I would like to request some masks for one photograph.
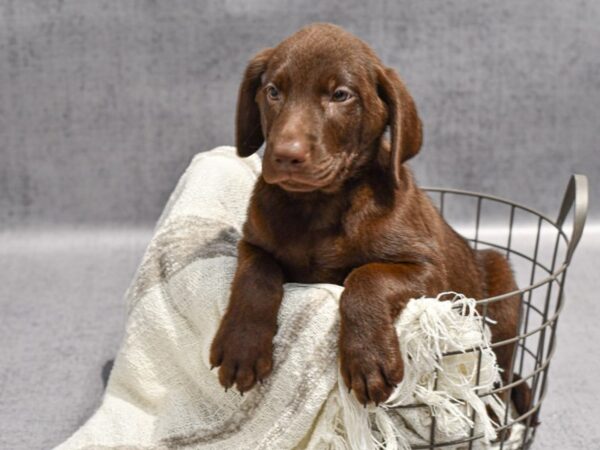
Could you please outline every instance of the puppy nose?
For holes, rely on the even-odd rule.
[[[309,157],[309,153],[308,146],[299,140],[290,140],[278,143],[274,146],[272,158],[273,161],[276,166],[281,169],[288,170],[300,169],[307,161]]]

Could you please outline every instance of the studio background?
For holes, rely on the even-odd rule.
[[[592,205],[586,233],[571,270],[557,356],[551,370],[550,390],[535,448],[593,448],[600,445],[598,391],[590,375],[600,364],[586,357],[599,333],[593,323],[599,309],[591,297],[598,291],[592,264],[600,256],[597,201],[600,191],[600,3],[595,1],[328,1],[316,2],[265,0],[243,1],[67,1],[0,0],[0,447],[15,449],[49,448],[63,440],[90,416],[102,396],[102,366],[114,357],[122,334],[125,310],[122,297],[169,193],[193,155],[219,145],[233,145],[235,101],[242,72],[251,56],[311,22],[326,21],[341,25],[370,43],[386,64],[399,70],[415,100],[424,125],[425,141],[421,153],[410,163],[421,185],[461,188],[501,195],[555,217],[570,173],[585,173],[590,179]]]

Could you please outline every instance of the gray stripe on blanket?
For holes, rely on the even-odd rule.
[[[147,447],[135,445],[120,445],[116,446],[96,445],[86,446],[81,448],[80,450],[171,450],[167,447],[163,446],[157,446]]]
[[[148,247],[134,281],[128,291],[127,295],[130,311],[136,303],[149,289],[158,284],[165,283],[172,277],[191,263],[198,259],[208,259],[225,256],[237,257],[237,244],[241,237],[240,232],[230,224],[202,217],[192,216],[185,216],[165,223],[157,232]]]
[[[255,412],[263,401],[269,394],[273,386],[267,381],[264,385],[255,387],[252,395],[248,395],[245,400],[241,403],[238,411],[226,420],[219,424],[217,428],[205,429],[199,429],[193,434],[174,436],[162,439],[161,443],[170,448],[179,448],[211,443],[222,441],[238,432],[255,416]],[[294,391],[289,393],[289,400],[285,410],[288,417],[294,417],[297,411],[302,408],[314,387],[322,383],[323,378],[335,363],[337,355],[337,338],[340,324],[336,321],[328,332],[326,338],[322,340],[322,344],[316,347],[313,352],[317,360],[324,361],[312,367],[307,367],[302,380]],[[306,328],[313,314],[299,314],[276,336],[279,346],[273,371],[269,378],[277,378],[279,372],[283,367],[290,353],[289,349],[297,341],[299,336]],[[269,435],[274,437],[281,436],[290,423],[279,423],[269,431]],[[317,315],[326,302],[328,297],[319,297],[309,309]],[[269,437],[264,435],[256,448],[272,448],[273,443],[267,442]]]

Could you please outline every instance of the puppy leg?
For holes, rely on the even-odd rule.
[[[341,326],[339,346],[340,350],[340,369],[347,387],[353,390],[358,400],[365,405],[369,402],[377,404],[386,400],[403,376],[403,367],[399,344],[394,325],[394,321],[409,299],[429,293],[436,293],[441,287],[435,276],[436,271],[428,264],[393,264],[373,263],[356,268],[345,280],[345,288],[340,301]]]
[[[487,249],[477,251],[477,258],[484,273],[484,280],[486,287],[487,296],[491,297],[507,293],[518,289],[508,260],[499,252]],[[518,332],[521,299],[519,295],[515,295],[500,301],[489,304],[488,311],[489,316],[499,322],[492,326],[492,341],[496,343],[515,337]],[[521,382],[512,388],[511,397],[519,416],[525,413],[532,407],[532,393],[528,384],[517,374],[513,374],[512,382]],[[498,364],[503,369],[502,378],[506,385],[510,380],[510,375],[513,371],[513,359],[517,342],[495,347]],[[504,401],[508,401],[508,390],[504,396]],[[537,424],[537,418],[533,417],[532,424]]]
[[[283,294],[283,276],[281,268],[271,256],[263,250],[242,240],[238,247],[238,265],[232,286],[229,305],[211,346],[210,363],[214,367],[219,366],[219,381],[226,389],[236,384],[238,389],[242,393],[252,388],[257,381],[261,381],[272,371],[272,341],[277,329],[277,317]]]

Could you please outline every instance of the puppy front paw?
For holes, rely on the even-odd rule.
[[[272,342],[275,331],[265,324],[257,323],[232,323],[228,320],[224,319],[211,345],[210,358],[211,367],[219,367],[218,377],[221,384],[226,390],[235,385],[241,394],[251,389],[256,383],[260,382],[270,374],[273,366],[272,351]]]
[[[377,405],[387,400],[397,385],[403,379],[403,365],[395,329],[391,326],[373,335],[354,333],[342,333],[340,340],[340,369],[347,388],[353,391],[359,402],[366,406],[370,401]]]

